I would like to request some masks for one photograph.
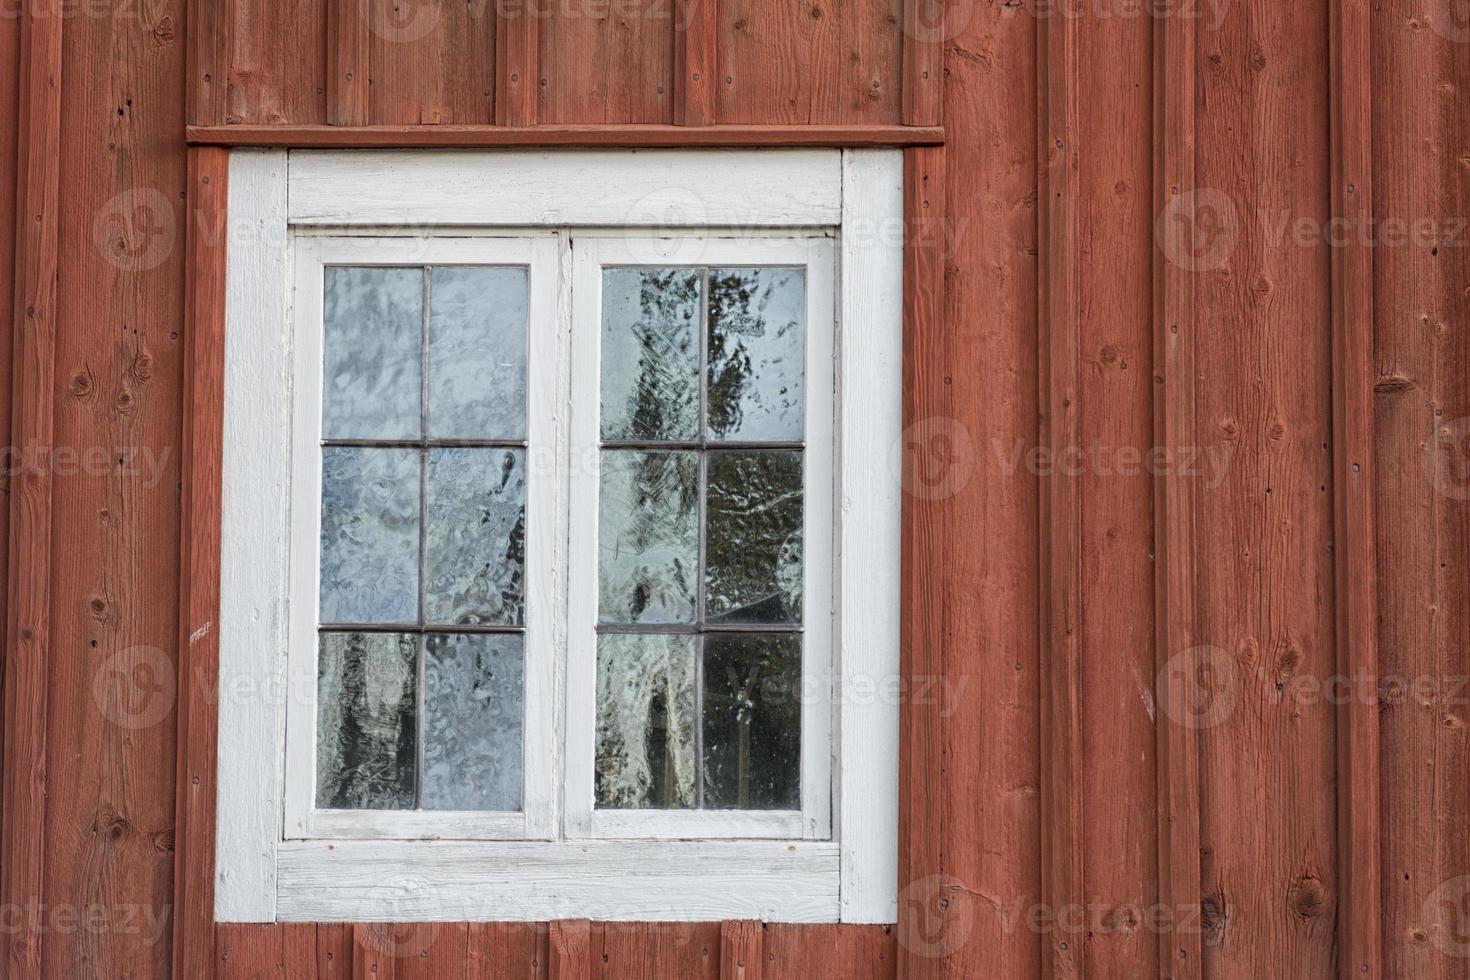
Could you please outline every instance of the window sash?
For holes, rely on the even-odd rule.
[[[551,840],[556,836],[558,791],[554,767],[543,764],[557,755],[556,696],[559,674],[556,628],[565,607],[564,578],[557,571],[556,543],[565,540],[564,481],[560,465],[546,465],[565,444],[557,407],[566,396],[558,342],[562,322],[559,267],[561,240],[555,233],[511,238],[480,237],[419,239],[298,236],[293,243],[295,269],[290,528],[288,584],[288,699],[285,772],[285,839],[396,839]],[[331,265],[378,266],[520,265],[528,267],[527,410],[525,624],[513,631],[523,636],[523,810],[514,812],[435,810],[335,810],[316,807],[318,610],[319,591],[324,303],[324,269]]]
[[[831,838],[833,777],[832,625],[833,619],[835,392],[834,365],[836,273],[834,242],[824,234],[782,237],[689,234],[673,239],[636,234],[613,237],[575,236],[572,249],[572,407],[571,540],[574,551],[569,588],[568,625],[568,707],[566,723],[566,829],[568,838],[720,838],[825,840]],[[796,632],[803,636],[800,811],[660,810],[608,810],[595,807],[596,695],[600,466],[604,444],[601,437],[602,272],[611,266],[801,266],[806,272],[806,340],[803,550],[803,618]],[[659,627],[630,627],[618,632],[660,632]]]

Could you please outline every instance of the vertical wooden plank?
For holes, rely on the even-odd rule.
[[[329,125],[359,126],[368,124],[370,64],[369,4],[361,0],[327,0],[326,13],[326,73],[327,77],[326,120]]]
[[[188,120],[191,125],[221,125],[225,123],[229,44],[228,0],[189,0],[187,11],[188,49]]]
[[[908,493],[904,501],[901,554],[903,594],[901,629],[901,675],[912,683],[918,678],[944,678],[950,630],[946,597],[947,558],[952,544],[953,497],[924,492],[934,464],[944,469],[961,461],[952,459],[953,413],[944,377],[952,368],[944,311],[945,156],[942,147],[905,150],[904,205],[906,235],[904,254],[904,484]],[[936,976],[941,964],[932,947],[934,934],[946,930],[950,904],[945,874],[946,814],[941,798],[943,725],[940,700],[905,699],[900,707],[899,881],[899,931],[909,977]],[[940,458],[931,460],[937,446]]]
[[[216,969],[214,975],[220,980],[296,980],[296,975],[289,975],[286,970],[285,951],[285,927],[279,924],[221,924],[216,925]]]
[[[290,3],[278,3],[273,0],[229,0],[232,15],[229,28],[229,71],[225,123],[230,124],[317,124],[326,122],[327,58],[327,0],[294,0]]]
[[[1039,717],[1037,475],[1023,459],[1035,446],[1038,389],[1037,160],[1036,48],[1040,19],[1002,5],[956,3],[945,55],[946,180],[943,229],[944,312],[941,330],[927,335],[919,351],[928,367],[906,376],[906,390],[936,422],[913,458],[926,479],[909,481],[904,511],[933,511],[946,517],[928,552],[932,580],[904,599],[937,616],[934,640],[946,645],[940,686],[944,877],[927,930],[901,930],[901,951],[910,976],[1038,978],[1042,937],[1014,917],[1040,904]],[[930,885],[909,884],[909,900],[935,893]]]
[[[494,120],[495,9],[519,10],[511,0],[493,4],[447,0],[401,3],[390,0],[365,0],[370,14],[371,103],[368,121],[373,124],[488,124]]]
[[[1157,714],[1151,703],[1153,670],[1154,569],[1152,469],[1159,469],[1152,454],[1153,346],[1151,282],[1154,229],[1151,80],[1153,33],[1150,18],[1105,16],[1094,9],[1078,17],[1077,80],[1084,105],[1108,105],[1109,112],[1081,110],[1075,118],[1077,303],[1075,361],[1076,437],[1041,467],[1056,474],[1045,479],[1076,481],[1077,517],[1075,565],[1062,572],[1076,592],[1078,715],[1080,724],[1075,789],[1086,808],[1076,827],[1086,861],[1082,883],[1087,909],[1057,910],[1058,922],[1075,930],[1065,941],[1082,945],[1083,971],[1093,976],[1158,975],[1157,937],[1149,917],[1157,899],[1156,772]]]
[[[353,925],[353,980],[396,980],[398,963],[404,948],[396,927],[389,923],[361,923]]]
[[[467,937],[466,976],[480,980],[541,980],[546,977],[548,968],[548,928],[542,923],[470,923]]]
[[[1194,537],[1194,494],[1197,478],[1178,467],[1161,468],[1154,476],[1155,632],[1154,665],[1157,744],[1158,901],[1176,916],[1196,916],[1201,908],[1199,728],[1190,722],[1189,707],[1200,703],[1198,664],[1194,662],[1197,567]],[[1176,459],[1198,443],[1195,400],[1197,328],[1194,312],[1194,274],[1165,251],[1171,240],[1165,232],[1154,253],[1154,405],[1155,445]],[[1195,20],[1168,16],[1154,24],[1154,203],[1157,214],[1170,216],[1195,185]],[[1160,975],[1171,980],[1201,980],[1203,967],[1199,929],[1166,929],[1158,933]]]
[[[40,975],[42,960],[46,816],[48,664],[52,642],[50,583],[53,474],[47,460],[54,443],[53,391],[56,354],[59,211],[63,18],[58,3],[27,5],[21,14],[15,248],[11,470],[7,610],[4,674],[3,860],[0,864],[0,903],[21,912],[5,938],[5,977],[18,979]]]
[[[650,980],[716,980],[720,977],[720,923],[668,922],[606,922],[593,925],[591,959],[593,975],[604,980],[646,978]]]
[[[284,975],[289,978],[317,978],[319,965],[318,926],[314,923],[286,923],[281,926],[281,959]]]
[[[1470,140],[1470,37],[1449,6],[1429,7],[1411,0],[1391,0],[1375,7],[1372,19],[1373,211],[1377,219],[1373,260],[1376,428],[1377,527],[1382,798],[1384,975],[1399,980],[1462,979],[1470,968],[1465,912],[1470,885],[1470,779],[1467,703],[1470,694],[1470,458],[1470,335],[1460,326],[1470,320],[1470,250],[1463,225],[1470,178],[1464,159]]]
[[[718,83],[718,117],[722,123],[803,124],[813,123],[892,124],[901,121],[903,37],[900,27],[904,0],[803,0],[799,2],[772,2],[768,0],[726,0],[719,4]]]
[[[342,923],[320,923],[316,929],[316,963],[314,976],[319,980],[349,980],[353,975],[353,926]]]
[[[401,936],[397,946],[396,980],[450,980],[454,978],[478,978],[476,974],[468,972],[467,953],[469,928],[467,923],[419,923],[400,927]]]
[[[498,126],[528,126],[537,124],[538,90],[542,76],[540,64],[540,32],[541,16],[532,10],[530,0],[523,4],[509,3],[496,5],[494,70],[495,74],[494,119]]]
[[[1081,604],[1082,526],[1080,473],[1073,467],[1056,466],[1042,476],[1039,501],[1040,603],[1042,903],[1056,918],[1056,928],[1044,938],[1043,977],[1079,977],[1083,975],[1082,922],[1058,915],[1058,910],[1087,908],[1084,884],[1081,717]],[[1038,45],[1039,161],[1045,161],[1040,174],[1038,215],[1039,283],[1039,445],[1056,461],[1072,447],[1082,447],[1080,371],[1081,294],[1079,240],[1079,125],[1078,28],[1074,17],[1056,15],[1043,21]]]
[[[894,929],[887,926],[850,925],[799,925],[770,923],[764,929],[764,958],[761,968],[761,980],[809,980],[816,977],[839,977],[845,980],[893,980],[898,976]]]
[[[178,757],[174,892],[174,975],[204,978],[213,960],[217,716],[225,292],[229,153],[221,148],[195,148],[188,153],[188,223],[185,236],[184,406],[181,506]]]
[[[609,124],[632,123],[669,123],[674,121],[676,83],[674,69],[676,42],[677,0],[641,0],[637,4],[619,3],[583,8],[571,3],[548,7],[540,21],[540,80],[536,121],[544,123]],[[702,6],[713,6],[717,0],[695,0]]]
[[[1202,942],[1206,976],[1327,976],[1336,970],[1337,836],[1335,706],[1322,692],[1335,675],[1332,517],[1330,248],[1324,243],[1330,217],[1328,0],[1307,0],[1289,5],[1256,2],[1228,7],[1216,26],[1200,26],[1198,52],[1196,189],[1184,216],[1194,223],[1196,251],[1174,257],[1196,273],[1197,417],[1206,447],[1223,439],[1231,451],[1223,473],[1196,488],[1198,644],[1208,696],[1199,718],[1201,757]],[[1282,221],[1309,234],[1278,233]]]
[[[42,376],[54,415],[54,446],[79,462],[59,456],[51,502],[53,526],[68,533],[51,535],[49,572],[53,596],[45,684],[48,742],[45,902],[48,909],[101,907],[133,914],[135,928],[81,929],[47,940],[42,977],[162,975],[169,970],[176,836],[177,708],[180,537],[179,470],[187,162],[179,128],[186,118],[187,47],[180,29],[186,13],[184,0],[164,0],[116,17],[63,16],[60,166],[60,236],[65,258],[56,271],[55,376]],[[24,558],[33,565],[45,545],[37,545]]]
[[[762,924],[756,921],[729,921],[722,923],[719,941],[719,980],[763,980],[764,930]]]
[[[901,122],[906,125],[927,126],[941,124],[943,115],[943,70],[946,0],[903,0],[902,95]],[[968,10],[969,0],[949,0],[954,7]]]
[[[718,68],[718,0],[674,0],[675,19],[674,64],[674,123],[688,126],[706,126],[716,122],[716,94],[719,81]]]
[[[1378,610],[1374,480],[1373,242],[1354,235],[1332,248],[1332,405],[1337,673],[1369,691],[1378,691],[1377,615]],[[1339,891],[1337,963],[1341,979],[1383,976],[1380,831],[1379,708],[1377,698],[1351,697],[1337,707]],[[1330,5],[1332,217],[1354,228],[1373,228],[1371,46],[1368,0],[1340,0]]]
[[[0,91],[0,311],[9,310],[15,325],[18,231],[16,201],[20,142],[19,122],[20,110],[19,77],[21,42],[21,17],[9,17],[0,22]],[[0,432],[5,446],[14,447],[11,428],[12,388],[11,362],[15,338],[13,333],[9,343],[0,343],[0,391],[7,394],[0,397]],[[6,475],[0,481],[0,548],[8,545],[12,484],[16,476],[13,466],[15,460],[12,454],[7,459]],[[4,777],[8,739],[4,719],[4,656],[0,653],[0,787],[5,787]],[[0,615],[5,614],[8,601],[8,551],[7,560],[0,563]],[[0,829],[0,861],[4,861],[5,836]],[[6,957],[0,954],[0,978],[6,975]],[[4,873],[0,871],[0,897],[5,894]],[[0,828],[9,817],[0,812]]]
[[[585,920],[557,920],[550,924],[547,980],[591,980],[592,974],[591,924]]]

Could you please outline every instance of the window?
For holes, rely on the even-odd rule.
[[[238,151],[232,156],[222,573],[218,917],[223,921],[294,919],[766,918],[799,921],[893,921],[896,901],[897,586],[900,177],[896,151],[360,153]]]

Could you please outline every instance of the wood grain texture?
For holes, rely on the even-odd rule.
[[[286,123],[327,123],[327,0],[294,0],[290,3],[278,3],[273,0],[228,0],[230,15],[228,22],[229,52],[225,123],[232,124],[276,125]]]
[[[188,89],[187,122],[197,125],[220,125],[225,122],[229,45],[229,0],[189,0],[187,7],[188,47],[187,85]]]
[[[1055,466],[1042,473],[1039,490],[1041,741],[1041,905],[1055,917],[1056,928],[1043,937],[1043,976],[1049,980],[1084,976],[1083,923],[1060,910],[1086,908],[1082,735],[1082,589],[1083,553],[1082,474],[1079,467]],[[1058,461],[1083,444],[1081,391],[1082,247],[1081,239],[1079,26],[1072,17],[1044,19],[1038,40],[1039,184],[1038,192],[1039,338],[1037,445]]]
[[[1195,477],[1175,467],[1154,474],[1155,638],[1153,672],[1157,738],[1156,763],[1157,780],[1158,904],[1178,916],[1197,918],[1201,909],[1199,728],[1190,722],[1186,707],[1200,703],[1197,669],[1188,652],[1196,647],[1197,566],[1195,544]],[[1194,305],[1196,273],[1180,265],[1162,247],[1169,239],[1161,235],[1153,253],[1153,315],[1154,445],[1177,457],[1198,444],[1196,404],[1198,330]],[[1165,18],[1154,25],[1154,162],[1153,201],[1156,215],[1171,215],[1195,184],[1196,24],[1188,18]],[[1199,929],[1167,928],[1157,933],[1159,974],[1172,980],[1199,980],[1204,975]]]
[[[360,0],[326,0],[326,121],[333,126],[361,126],[369,123],[371,33],[368,19],[370,15],[369,5]]]
[[[494,121],[499,126],[530,126],[536,124],[541,74],[540,57],[541,16],[534,15],[530,2],[522,4],[510,3],[496,5],[496,21],[494,29],[495,53],[494,60],[495,82],[493,101]]]
[[[687,126],[709,126],[717,121],[717,94],[720,78],[718,71],[718,0],[674,0],[675,31],[673,72],[674,84],[674,123]]]
[[[946,23],[945,16],[948,9],[970,10],[969,4],[956,3],[946,4],[945,0],[903,0],[902,94],[901,121],[909,125],[938,125],[943,119],[943,66]]]
[[[674,121],[674,90],[675,0],[638,0],[634,2],[603,3],[598,0],[567,0],[557,4],[538,4],[540,86],[534,91],[538,115],[526,122],[630,124],[670,123]]]
[[[502,4],[435,0],[406,3],[391,0],[357,0],[370,11],[370,110],[363,122],[375,124],[486,124],[494,122],[496,29],[495,9],[504,3],[514,7],[513,0],[502,0]]]
[[[189,155],[186,255],[183,400],[193,409],[184,420],[181,484],[181,525],[178,698],[177,808],[175,841],[173,963],[175,976],[199,976],[209,968],[213,955],[215,820],[216,781],[221,487],[228,179],[228,152],[218,148],[196,148]]]
[[[4,661],[3,835],[0,839],[0,903],[19,912],[5,939],[4,977],[39,977],[42,966],[44,887],[50,870],[45,861],[48,760],[48,664],[53,643],[51,605],[53,474],[49,461],[55,427],[52,387],[55,372],[58,301],[60,150],[64,125],[61,100],[63,21],[55,8],[40,5],[26,8],[19,20],[18,117],[16,164],[11,411],[7,616]]]
[[[592,925],[586,920],[559,920],[550,923],[548,962],[548,980],[590,980],[593,974]]]
[[[17,238],[16,230],[19,150],[19,75],[21,40],[21,18],[13,17],[0,22],[0,106],[0,309],[14,314],[16,310]],[[9,343],[0,343],[0,404],[0,436],[5,446],[14,446],[11,427],[12,393],[11,363],[14,352],[14,336]],[[0,482],[0,548],[8,543],[13,473],[7,472]],[[4,776],[8,738],[5,725],[5,658],[0,655],[0,787],[7,787]],[[6,560],[0,563],[0,613],[4,612],[9,599],[8,588],[9,563],[7,550]],[[0,861],[4,861],[4,825],[10,819],[4,807],[0,805]],[[6,956],[0,954],[0,978],[6,975]],[[5,895],[4,872],[0,870],[0,896]]]
[[[1284,975],[1326,977],[1335,971],[1336,908],[1339,900],[1335,707],[1327,696],[1311,696],[1336,674],[1332,482],[1330,257],[1320,235],[1329,217],[1328,2],[1232,7],[1198,42],[1196,198],[1191,212],[1202,249],[1188,260],[1196,284],[1198,445],[1229,447],[1223,477],[1197,479],[1198,624],[1210,700],[1196,719],[1201,735],[1202,942],[1206,976]],[[1277,233],[1282,217],[1309,230],[1305,239]]]
[[[750,921],[726,921],[721,928],[718,947],[719,980],[762,980],[764,957],[764,930],[761,923]]]
[[[906,487],[919,487],[936,465],[942,480],[948,467],[962,463],[953,457],[954,424],[945,386],[938,379],[951,369],[944,317],[945,156],[941,149],[912,149],[905,151],[904,200],[906,243],[904,258],[904,477]],[[941,702],[906,699],[900,707],[899,870],[899,933],[907,977],[932,976],[939,965],[934,939],[951,928],[948,880],[944,877],[945,813],[939,801],[943,777]],[[948,625],[943,572],[952,540],[953,496],[942,492],[919,494],[912,489],[904,501],[901,548],[902,577],[901,675],[945,679]]]
[[[900,28],[903,0],[724,0],[719,6],[719,78],[718,117],[722,123],[850,123],[891,124],[901,121],[902,34]]]
[[[1337,673],[1376,694],[1378,687],[1378,590],[1375,525],[1373,242],[1355,238],[1332,247],[1332,404],[1335,584]],[[1337,712],[1338,840],[1339,844],[1338,971],[1342,979],[1383,976],[1379,698],[1350,697]],[[1330,7],[1331,109],[1331,194],[1333,218],[1355,228],[1374,226],[1370,12],[1367,0],[1342,0]]]
[[[906,397],[934,406],[932,414],[953,420],[953,450],[935,491],[945,497],[947,523],[934,558],[935,596],[946,646],[941,797],[948,927],[907,955],[904,966],[951,978],[1040,976],[1041,936],[1022,918],[1040,905],[1039,706],[1038,478],[1032,466],[1010,464],[1017,445],[1034,450],[1038,412],[1037,109],[1035,84],[1011,84],[1011,79],[1035,80],[1038,17],[1016,16],[1002,5],[962,6],[945,54],[945,114],[961,136],[946,143],[945,266],[944,327],[924,353],[925,368]],[[913,490],[905,498],[905,508],[930,507]]]
[[[919,146],[944,144],[944,130],[934,127],[866,126],[775,126],[743,125],[696,127],[660,125],[546,125],[526,127],[448,126],[378,126],[356,127],[306,126],[265,126],[190,127],[186,136],[192,145],[322,148],[627,147],[657,148],[770,146],[781,147],[830,147]]]
[[[887,926],[796,925],[769,923],[764,928],[764,957],[761,980],[802,980],[813,977],[840,977],[846,980],[895,980],[897,964],[895,930]]]
[[[1375,426],[1374,435],[1381,707],[1383,975],[1398,980],[1439,980],[1466,975],[1464,906],[1470,850],[1465,814],[1470,812],[1470,749],[1466,726],[1470,689],[1470,480],[1470,335],[1455,326],[1470,317],[1470,253],[1451,243],[1467,239],[1455,224],[1463,220],[1470,187],[1463,150],[1470,142],[1465,83],[1470,74],[1470,52],[1447,7],[1434,10],[1428,27],[1423,5],[1395,0],[1374,8],[1371,21],[1373,189],[1376,241],[1372,262]]]

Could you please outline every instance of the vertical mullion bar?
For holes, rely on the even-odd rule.
[[[428,400],[429,390],[429,328],[432,298],[432,266],[423,267],[421,324],[420,481],[418,556],[418,625],[415,700],[415,809],[422,809],[423,774],[425,751],[425,683],[427,650],[426,615],[426,568],[427,504],[429,453],[427,442],[429,435]]]
[[[700,269],[699,335],[699,409],[697,438],[698,444],[698,502],[699,551],[696,590],[697,601],[696,624],[699,631],[695,640],[694,687],[694,726],[695,808],[704,810],[704,746],[703,723],[705,639],[702,633],[706,612],[707,512],[708,456],[707,450],[709,326],[709,269]]]

